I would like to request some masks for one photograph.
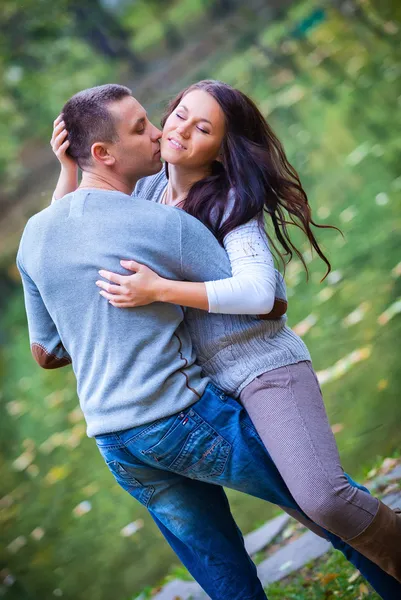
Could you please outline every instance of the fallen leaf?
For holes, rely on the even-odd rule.
[[[388,387],[388,380],[384,379],[380,379],[377,385],[377,388],[380,392]]]
[[[360,598],[369,594],[369,589],[367,585],[365,583],[361,583],[359,587],[360,594]]]
[[[320,582],[324,585],[326,585],[337,578],[338,578],[339,574],[337,573],[329,573],[320,577]]]

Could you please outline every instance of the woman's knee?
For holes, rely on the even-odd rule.
[[[347,500],[334,489],[312,489],[297,499],[301,508],[310,519],[322,527],[331,531],[337,531],[337,527],[341,525],[345,520],[349,521],[347,515],[351,506]]]

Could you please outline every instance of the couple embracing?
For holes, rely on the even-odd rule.
[[[146,112],[127,87],[111,84],[85,90],[70,98],[55,125],[51,145],[63,166],[52,205],[30,219],[21,240],[17,261],[23,281],[32,353],[41,367],[53,369],[72,363],[89,437],[94,437],[105,462],[119,484],[147,508],[171,547],[212,600],[259,600],[267,598],[230,511],[223,485],[275,503],[341,550],[385,600],[401,597],[401,517],[344,474],[306,345],[286,326],[286,293],[283,278],[275,269],[264,221],[272,225],[276,239],[286,254],[299,253],[288,235],[287,220],[297,223],[330,271],[330,266],[312,231],[314,224],[306,194],[281,145],[254,103],[238,90],[218,81],[202,81],[184,90],[169,105],[163,118],[163,133],[149,122]],[[83,171],[80,184],[77,178],[78,166]]]

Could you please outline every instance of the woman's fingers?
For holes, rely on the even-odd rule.
[[[115,296],[124,294],[125,291],[121,286],[117,285],[112,285],[106,282],[99,280],[97,282],[96,280],[96,285],[101,288],[109,294]]]
[[[127,300],[127,297],[121,297],[102,290],[98,293],[107,300],[114,306],[121,308],[135,307],[136,305],[132,298]]]
[[[125,282],[126,276],[119,275],[113,272],[111,272],[104,270],[99,270],[99,273],[103,278],[108,280],[114,283],[121,285]]]
[[[61,121],[58,125],[53,128],[52,137],[51,139],[54,140],[60,132],[64,129],[65,129],[65,125],[64,121]]]
[[[107,292],[107,291],[102,290],[98,293],[105,298],[110,301],[115,300],[115,296],[112,294]]]
[[[140,268],[142,265],[133,260],[120,260],[120,263],[125,269],[135,271],[133,272],[137,272]]]
[[[58,153],[63,154],[61,153],[65,153],[69,145],[69,140],[66,140],[65,142],[61,144],[58,150]]]
[[[133,303],[125,302],[119,302],[111,300],[109,300],[109,304],[117,308],[133,308],[135,307],[131,304]]]
[[[50,143],[54,152],[56,152],[57,151],[60,144],[65,138],[68,134],[68,132],[65,128],[65,126],[64,122],[61,122],[53,131],[53,132]]]
[[[56,144],[57,143],[61,143],[59,142],[64,139],[68,134],[67,130],[64,127],[58,134],[55,139]]]
[[[53,149],[54,152],[58,152],[61,148],[61,146],[68,134],[67,130],[63,129],[57,136],[54,140],[52,145]]]

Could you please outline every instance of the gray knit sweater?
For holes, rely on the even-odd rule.
[[[198,361],[202,368],[203,374],[211,378],[221,389],[237,397],[244,387],[260,374],[280,367],[311,359],[308,350],[303,342],[286,324],[286,317],[274,320],[262,320],[257,317],[215,314],[195,309],[187,309],[185,319]],[[157,175],[141,179],[134,190],[134,196],[158,203],[168,182],[163,170]],[[194,243],[190,253],[183,258],[189,266],[193,260],[196,265],[196,256],[206,249],[197,247]],[[278,297],[285,297],[285,289],[277,279],[279,289],[275,292]],[[222,278],[217,271],[215,279]]]
[[[32,352],[39,365],[48,369],[61,367],[71,362],[77,379],[78,396],[87,424],[88,436],[113,432],[152,422],[187,408],[199,399],[208,383],[196,362],[182,307],[173,304],[157,303],[130,309],[116,309],[100,295],[95,283],[101,268],[128,275],[119,262],[121,258],[134,258],[168,278],[201,281],[215,277],[229,277],[231,273],[228,258],[211,233],[197,220],[178,209],[145,201],[114,191],[79,189],[32,217],[26,225],[17,256],[17,262],[22,277]],[[205,249],[192,255],[194,245]]]

